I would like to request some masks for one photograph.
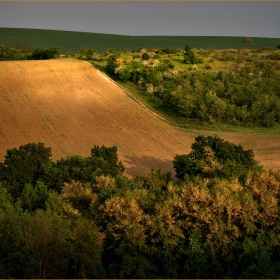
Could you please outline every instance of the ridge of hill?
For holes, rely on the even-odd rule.
[[[0,61],[0,158],[2,162],[7,149],[33,142],[43,142],[47,147],[51,147],[54,160],[71,155],[90,156],[90,150],[94,145],[117,146],[119,158],[126,168],[126,174],[132,176],[151,169],[160,168],[164,171],[172,171],[174,155],[189,153],[194,139],[198,134],[205,135],[218,135],[225,140],[241,145],[247,149],[253,149],[257,160],[267,168],[280,169],[280,163],[279,159],[280,147],[279,134],[245,133],[235,132],[199,131],[176,127],[165,121],[153,112],[148,110],[142,105],[136,102],[106,76],[88,62],[72,59],[55,59],[40,61]]]
[[[211,49],[239,49],[243,48],[252,49],[256,49],[266,47],[274,47],[280,44],[280,38],[266,38],[252,37],[252,43],[245,43],[242,37],[207,36],[133,36],[84,32],[66,31],[37,29],[15,28],[0,28],[0,45],[4,45],[8,47],[13,47],[17,45],[27,45],[32,48],[39,48],[55,46],[60,48],[62,53],[78,52],[82,49],[87,48],[95,48],[98,52],[102,52],[109,48],[116,50],[121,49],[126,50],[138,49],[142,47],[147,48],[159,48],[172,47],[183,48],[186,44],[190,45],[194,48]]]

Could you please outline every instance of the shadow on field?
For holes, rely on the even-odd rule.
[[[124,159],[123,163],[125,167],[126,168],[124,173],[129,176],[134,177],[139,174],[145,172],[149,172],[153,169],[161,169],[161,171],[166,172],[171,172],[173,180],[174,178],[175,180],[175,172],[173,168],[173,165],[172,160],[166,159],[162,159],[154,157],[146,156],[125,156],[125,161]]]

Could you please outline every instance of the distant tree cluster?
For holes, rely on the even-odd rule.
[[[61,278],[65,279],[86,278],[178,278],[280,278],[280,235],[279,224],[280,172],[266,171],[255,161],[253,151],[223,140],[216,136],[197,136],[188,155],[176,155],[173,162],[179,182],[172,181],[170,172],[163,172],[158,169],[136,175],[132,180],[123,175],[124,166],[118,159],[116,147],[94,146],[89,157],[73,156],[53,162],[51,158],[51,149],[45,147],[43,143],[32,143],[8,150],[0,167],[0,278]]]
[[[31,56],[31,59],[34,60],[42,60],[46,59],[57,58],[59,56],[60,52],[59,48],[55,47],[51,47],[49,48],[36,48],[33,52]]]
[[[19,45],[14,48],[12,48],[6,47],[2,45],[0,48],[0,61],[19,60],[35,60],[50,59],[55,58],[59,56],[60,52],[59,48],[55,47],[45,48],[40,48],[32,49],[29,47],[25,45],[19,46],[21,45]]]
[[[132,59],[125,61],[121,65],[117,63],[117,59],[121,58],[121,54],[113,54],[108,58],[106,68],[109,73],[117,76],[120,80],[134,83],[138,89],[150,96],[154,103],[163,108],[171,109],[180,116],[213,124],[223,122],[247,127],[251,126],[272,127],[280,123],[280,101],[279,96],[280,88],[278,71],[273,69],[273,65],[279,60],[279,53],[273,50],[270,54],[266,54],[264,58],[253,62],[250,60],[251,65],[239,68],[234,71],[212,71],[209,65],[202,69],[198,69],[196,64],[190,67],[189,71],[177,69],[169,58],[159,59],[154,58],[155,55],[151,54],[149,56],[136,56]],[[200,59],[196,56],[190,46],[186,45],[184,56],[182,63],[198,63]],[[235,60],[233,54],[226,52],[220,60]]]

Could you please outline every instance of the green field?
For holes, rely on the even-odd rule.
[[[241,49],[245,48],[250,49],[255,49],[267,47],[274,47],[280,44],[280,38],[262,38],[252,37],[252,43],[244,43],[242,37],[237,37],[189,36],[131,36],[91,33],[82,32],[62,31],[32,29],[10,28],[0,28],[0,45],[3,45],[7,47],[13,47],[17,45],[27,45],[32,48],[39,48],[55,46],[60,48],[62,53],[74,52],[78,52],[82,49],[91,47],[95,49],[99,52],[103,52],[109,47],[114,50],[118,50],[121,49],[129,51],[133,49],[146,48],[154,48],[177,47],[183,49],[186,44],[190,45],[194,48],[211,49]]]

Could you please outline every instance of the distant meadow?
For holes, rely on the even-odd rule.
[[[260,38],[254,37],[250,43],[246,43],[243,37],[195,36],[130,36],[80,32],[32,29],[10,28],[0,28],[0,45],[4,45],[8,47],[13,47],[19,45],[26,45],[32,48],[38,48],[54,46],[60,48],[62,53],[73,52],[78,52],[82,49],[87,48],[93,48],[99,52],[102,52],[109,48],[115,50],[124,50],[131,51],[132,49],[147,48],[159,48],[172,47],[183,48],[187,44],[197,49],[244,49],[255,49],[274,46],[280,44],[280,38]]]

